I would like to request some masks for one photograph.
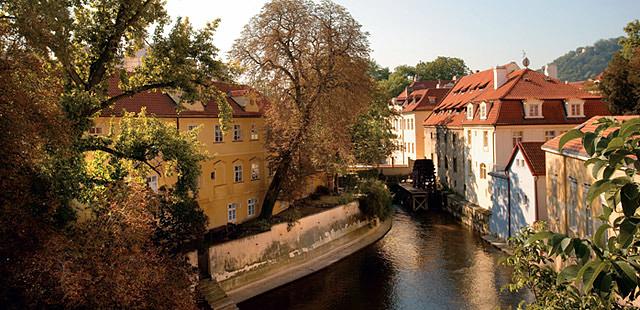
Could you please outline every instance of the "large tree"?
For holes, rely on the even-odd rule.
[[[266,112],[268,148],[272,155],[271,164],[275,171],[262,207],[261,218],[271,217],[274,204],[285,188],[287,193],[294,192],[304,176],[317,170],[334,171],[352,158],[349,129],[356,119],[369,106],[372,81],[369,75],[369,42],[359,23],[341,6],[329,1],[314,2],[301,0],[275,0],[266,4],[258,15],[252,18],[233,47],[231,56],[243,66],[248,80],[270,98],[271,103]]]
[[[393,110],[389,108],[388,101],[381,87],[377,87],[373,93],[373,97],[372,102],[366,113],[361,114],[358,118],[356,122],[351,128],[351,134],[355,160],[358,164],[377,165],[384,161],[395,150],[396,146],[393,140],[396,137],[392,130],[392,126],[390,119],[393,115]]]
[[[118,134],[91,136],[86,133],[93,121],[118,100],[145,91],[165,91],[180,92],[184,101],[218,99],[219,93],[208,83],[226,76],[225,66],[216,58],[217,50],[212,43],[215,21],[199,31],[194,30],[186,19],[178,19],[169,30],[170,23],[161,0],[13,1],[0,1],[0,75],[2,79],[0,98],[0,126],[6,136],[1,142],[2,182],[3,192],[0,198],[0,275],[3,279],[0,289],[0,304],[6,307],[68,308],[193,307],[193,302],[183,258],[175,253],[180,247],[178,239],[203,233],[204,218],[195,201],[199,162],[203,157],[193,138],[144,115],[130,116],[125,122],[128,129]],[[140,188],[146,171],[153,170],[163,173],[169,169],[179,181],[164,192],[156,194]],[[144,47],[147,52],[141,65],[132,72],[125,72],[122,65],[125,56]],[[107,91],[111,77],[117,77],[123,93],[113,96]],[[229,109],[225,101],[219,101],[226,120]],[[166,294],[166,298],[153,298],[152,294]],[[97,165],[90,158],[105,160]],[[148,33],[149,27],[155,27],[155,33]]]
[[[461,58],[439,56],[434,60],[427,62],[420,62],[415,66],[416,72],[420,80],[450,80],[454,77],[460,77],[469,73],[469,69]]]
[[[602,80],[600,84],[600,88],[609,104],[610,110],[616,114],[636,114],[640,113],[640,21],[636,20],[628,24],[624,29],[628,35],[619,40],[623,48],[615,54],[604,73]]]

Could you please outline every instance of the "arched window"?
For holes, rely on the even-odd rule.
[[[480,179],[486,179],[486,173],[487,175],[486,169],[486,165],[483,163],[481,163],[480,166]]]
[[[471,120],[472,118],[473,120],[473,115],[474,113],[473,108],[473,104],[471,103],[467,105],[467,112],[466,110],[467,115],[467,119]]]

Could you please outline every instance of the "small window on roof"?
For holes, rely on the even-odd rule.
[[[466,110],[467,115],[467,119],[471,120],[472,118],[473,120],[473,112],[474,114],[473,108],[473,104],[471,103],[470,102],[467,106],[467,112]]]
[[[525,118],[543,118],[542,109],[543,101],[535,99],[531,99],[523,101],[523,103]]]
[[[481,102],[479,106],[479,115],[480,119],[485,120],[487,117],[487,105],[485,102]]]

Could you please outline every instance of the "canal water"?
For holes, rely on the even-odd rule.
[[[416,214],[410,213],[401,208],[396,208],[393,227],[384,238],[360,251],[318,272],[248,300],[238,305],[241,310],[298,309],[504,309],[515,308],[522,299],[532,299],[529,293],[509,293],[500,289],[510,280],[510,271],[499,263],[503,254],[483,242],[479,236],[459,224],[449,215],[441,211],[429,211]]]

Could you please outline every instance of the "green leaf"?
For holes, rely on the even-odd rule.
[[[589,156],[593,155],[595,150],[595,146],[594,142],[598,135],[592,132],[586,132],[583,138],[583,145]]]
[[[572,239],[567,237],[568,238],[564,238],[560,243],[561,248],[564,253],[567,254],[572,248],[570,247]]]
[[[640,130],[640,118],[636,118],[628,120],[627,120],[622,123],[620,127],[620,136],[626,138],[631,135],[631,134]]]
[[[621,147],[624,146],[624,139],[621,137],[616,137],[612,139],[611,139],[608,144],[607,147],[608,150],[612,149],[616,149]]]
[[[558,274],[557,279],[557,283],[560,284],[569,281],[573,281],[576,277],[580,269],[580,266],[574,264],[566,267],[559,273]]]
[[[638,189],[638,186],[633,183],[628,183],[621,188],[621,202],[624,214],[629,217],[634,215],[639,205],[640,193]]]
[[[542,231],[530,236],[527,240],[526,243],[526,244],[530,244],[540,240],[552,238],[550,237],[554,236],[554,233],[547,231]]]
[[[598,180],[590,187],[588,192],[587,195],[587,199],[590,203],[591,202],[597,197],[601,194],[607,191],[616,187],[616,185],[608,180]]]
[[[615,263],[623,272],[625,276],[629,278],[632,282],[637,282],[637,277],[636,273],[637,271],[628,263],[624,261],[616,261]]]
[[[589,160],[595,159],[592,169],[592,174],[594,178],[598,178],[599,171],[601,170],[603,166],[604,166],[609,162],[602,160],[601,160],[598,158],[592,158]]]
[[[578,138],[582,138],[584,135],[584,133],[578,129],[572,129],[566,133],[560,138],[559,145],[559,149],[562,149],[566,143],[570,141]]]
[[[575,281],[580,281],[582,278],[583,282],[586,281],[585,276],[587,276],[591,274],[592,273],[587,271],[594,268],[594,266],[600,261],[598,260],[592,260],[587,263],[581,267],[576,276]]]
[[[595,281],[598,276],[607,266],[608,265],[604,262],[600,261],[594,269],[593,273],[590,274],[588,278],[586,278],[586,282],[584,287],[584,291],[589,292],[593,287]]]
[[[632,222],[627,219],[624,219],[620,225],[619,229],[619,233],[617,238],[617,242],[624,248],[628,247],[631,243],[633,241],[633,237],[635,233],[636,227]]]
[[[612,176],[615,171],[615,166],[608,166],[604,169],[602,179],[607,180]]]
[[[599,226],[597,230],[592,239],[593,243],[600,248],[603,249],[605,248],[604,232],[612,226],[606,223]]]

